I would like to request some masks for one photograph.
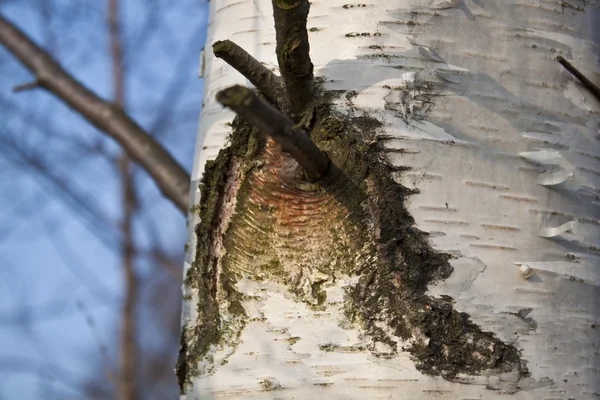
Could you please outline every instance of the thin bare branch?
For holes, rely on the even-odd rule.
[[[78,280],[82,287],[87,288],[92,296],[93,296],[99,301],[108,304],[114,303],[115,296],[114,290],[110,290],[101,279],[99,279],[98,275],[92,272],[87,264],[87,260],[83,259],[75,250],[71,245],[67,239],[61,236],[61,232],[53,232],[48,222],[43,220],[42,224],[47,236],[51,243],[56,253],[61,260],[66,269]]]
[[[118,237],[114,231],[114,225],[103,211],[94,198],[88,195],[73,181],[53,168],[40,152],[24,148],[11,137],[0,132],[0,154],[4,155],[8,161],[12,162],[18,168],[28,168],[35,172],[34,176],[44,190],[52,193],[79,216],[89,231],[97,237],[99,241],[111,249],[116,248]]]
[[[120,251],[121,233],[116,230],[116,226],[103,211],[95,199],[84,191],[76,182],[65,175],[58,172],[51,164],[42,153],[33,148],[26,148],[19,143],[10,135],[4,134],[0,128],[0,158],[5,160],[16,168],[22,169],[26,168],[33,172],[33,176],[43,190],[61,201],[65,206],[74,211],[89,232],[110,250],[116,253]],[[44,210],[46,202],[39,203],[39,200],[31,200],[36,206],[24,207],[26,214],[16,226],[26,223],[29,218]],[[137,254],[146,257],[155,258],[155,248],[146,249],[138,247]],[[0,230],[0,240],[10,234],[14,228]],[[57,233],[53,233],[50,237],[54,239]]]
[[[121,189],[123,212],[121,223],[122,241],[121,252],[124,283],[124,300],[122,305],[119,344],[119,375],[116,388],[119,400],[135,400],[137,396],[137,388],[135,378],[137,350],[137,343],[135,335],[135,311],[137,295],[137,279],[134,266],[135,250],[132,225],[136,206],[134,183],[132,177],[129,159],[126,152],[123,152],[117,161],[121,177]],[[108,0],[107,21],[110,45],[110,56],[112,64],[114,95],[114,103],[124,109],[125,98],[123,58],[119,25],[119,0]]]
[[[131,158],[142,166],[152,177],[164,195],[173,201],[182,212],[187,213],[190,184],[190,176],[173,157],[167,152],[165,148],[147,133],[118,107],[105,101],[78,82],[53,60],[50,55],[32,41],[10,22],[0,15],[0,42],[26,67],[33,72],[43,88],[53,93],[60,99],[82,115],[91,123],[121,144]]]
[[[276,34],[276,53],[285,91],[286,99],[289,105],[289,112],[294,119],[302,113],[312,98],[314,91],[313,65],[310,58],[309,49],[310,51],[307,28],[307,21],[310,5],[308,0],[272,0]],[[287,113],[287,109],[281,108]]]
[[[283,93],[283,87],[280,78],[243,49],[233,42],[228,39],[223,41],[218,41],[213,44],[213,52],[215,56],[222,59],[239,72],[251,82],[271,103],[281,106],[279,102]]]
[[[124,109],[125,98],[124,85],[124,75],[123,58],[119,26],[119,4],[118,0],[108,0],[107,23],[110,46],[110,55],[112,72],[114,95],[114,103]]]
[[[15,325],[21,324],[33,321],[39,323],[61,318],[66,318],[72,316],[66,310],[73,296],[71,295],[64,297],[54,297],[42,304],[35,306],[28,305],[20,306],[12,310],[7,311],[3,306],[3,311],[0,311],[0,326]]]
[[[147,0],[143,9],[144,15],[140,16],[143,24],[132,37],[129,41],[128,45],[124,53],[124,68],[132,70],[137,68],[141,63],[145,62],[144,54],[150,43],[152,43],[155,37],[164,34],[165,29],[157,29],[160,25],[160,18],[165,15],[167,11],[160,0]],[[170,39],[172,35],[167,35]]]
[[[246,121],[260,130],[282,146],[283,150],[291,155],[305,171],[308,179],[315,182],[326,173],[329,165],[329,160],[326,154],[319,149],[312,141],[306,132],[297,128],[289,118],[260,98],[250,89],[237,85],[220,91],[217,95],[217,100],[222,104],[230,108]]]
[[[95,322],[93,318],[86,308],[81,300],[77,300],[76,303],[77,308],[84,318],[86,323],[92,334],[97,345],[103,361],[106,375],[109,381],[116,387],[118,387],[118,382],[116,382],[116,375],[111,362],[107,346],[101,339],[100,334],[97,329]]]
[[[593,83],[582,73],[575,67],[564,58],[561,56],[557,56],[556,59],[562,66],[579,80],[581,84],[585,87],[600,101],[600,88]]]
[[[119,348],[120,346],[119,363],[120,376],[118,390],[120,400],[133,400],[137,398],[135,378],[137,351],[137,343],[135,335],[135,311],[138,287],[134,265],[135,249],[132,225],[135,208],[135,201],[134,188],[129,159],[124,153],[118,163],[121,169],[121,184],[123,212],[121,228],[123,241],[122,246],[122,266],[125,285],[124,292],[125,298],[122,306]]]
[[[45,47],[50,54],[56,54],[57,50],[56,41],[56,37],[52,19],[52,12],[53,8],[50,0],[38,0],[38,5],[40,12],[41,20],[43,26],[44,32]]]
[[[41,87],[40,83],[37,79],[32,81],[17,85],[12,88],[13,92],[18,92]]]
[[[181,111],[177,112],[180,100],[186,97],[186,89],[190,87],[190,82],[197,77],[192,74],[182,74],[187,68],[191,60],[197,61],[196,47],[198,47],[198,38],[205,32],[206,28],[204,21],[198,23],[197,27],[190,36],[183,47],[189,51],[183,51],[173,69],[173,72],[159,103],[154,109],[153,113],[155,116],[149,124],[148,131],[156,138],[165,137],[167,133],[172,132],[174,129],[168,129],[170,124],[174,118],[178,117]],[[194,122],[197,123],[197,105],[194,103]],[[177,118],[177,126],[181,129],[181,118]],[[198,48],[197,52],[201,51]]]

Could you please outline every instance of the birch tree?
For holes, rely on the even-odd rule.
[[[204,64],[205,88],[192,181],[193,205],[184,286],[183,333],[177,371],[182,397],[188,399],[408,399],[412,398],[491,399],[595,399],[600,394],[600,287],[600,153],[597,88],[599,3],[587,0],[393,0],[373,2],[282,0],[212,0]]]

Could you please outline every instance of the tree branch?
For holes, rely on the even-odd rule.
[[[54,193],[66,206],[75,211],[89,231],[96,236],[101,243],[111,249],[115,249],[120,238],[114,234],[114,226],[97,203],[96,199],[84,193],[70,177],[58,173],[56,168],[52,168],[45,156],[34,150],[24,148],[12,137],[0,134],[0,153],[5,154],[7,159],[12,161],[19,168],[29,168],[34,172],[33,176],[44,190]]]
[[[110,56],[113,82],[114,96],[114,103],[124,109],[125,100],[124,83],[124,69],[123,58],[119,26],[119,18],[118,9],[119,5],[118,0],[108,0],[107,15],[107,25],[109,37],[110,49]]]
[[[27,90],[40,87],[40,83],[37,79],[32,81],[19,84],[13,87],[13,92],[18,92]]]
[[[110,383],[117,387],[118,387],[118,382],[115,380],[118,378],[113,368],[108,351],[107,347],[101,339],[100,335],[98,331],[94,320],[85,307],[83,301],[77,300],[75,304],[80,312],[84,318],[89,329],[92,334],[97,345],[104,364],[105,370],[106,375]]]
[[[119,346],[120,351],[119,358],[119,370],[120,374],[117,388],[119,400],[133,400],[137,399],[135,378],[137,349],[137,343],[135,335],[135,309],[138,290],[137,278],[134,266],[134,260],[136,251],[134,245],[132,223],[135,210],[135,202],[134,187],[130,167],[130,161],[126,154],[122,154],[118,162],[121,172],[122,199],[123,213],[121,227],[123,239],[122,248],[122,262],[124,285],[124,300],[122,306]]]
[[[302,113],[312,98],[314,89],[313,65],[310,58],[307,25],[307,21],[310,5],[308,0],[272,0],[276,34],[276,53],[285,91],[285,97],[289,107],[289,112],[292,117],[297,117]],[[285,107],[281,109],[287,113],[288,111]]]
[[[279,105],[283,90],[281,79],[261,63],[232,41],[228,40],[218,41],[213,44],[213,52],[215,56],[222,59],[239,72],[245,77],[273,104]]]
[[[600,88],[592,82],[575,67],[564,58],[561,56],[557,56],[556,59],[562,66],[579,80],[581,84],[585,87],[600,101]]]
[[[248,123],[254,126],[270,137],[276,142],[281,145],[283,150],[291,155],[305,171],[309,180],[316,181],[326,173],[329,165],[329,160],[326,154],[319,149],[312,141],[306,132],[297,128],[289,118],[261,99],[250,89],[237,85],[218,92],[216,98],[222,104],[230,108]]]
[[[137,345],[135,333],[135,310],[138,288],[134,264],[136,250],[134,246],[133,229],[133,219],[136,206],[134,185],[129,158],[124,150],[117,161],[120,171],[123,213],[121,221],[122,240],[121,249],[124,286],[124,300],[122,306],[119,342],[119,376],[116,385],[119,400],[137,400],[137,390],[135,376],[136,367]],[[119,0],[108,0],[107,19],[110,47],[110,56],[112,63],[114,94],[115,104],[124,109],[125,100],[123,56],[121,48],[121,40],[119,28]]]
[[[190,183],[190,176],[165,149],[165,148],[147,133],[135,122],[125,114],[121,108],[105,101],[78,82],[61,67],[41,48],[34,43],[22,32],[0,14],[0,42],[27,68],[34,73],[41,87],[53,93],[60,99],[83,116],[91,123],[117,141],[134,161],[140,164],[151,176],[165,196],[173,201],[182,212],[187,213]]]

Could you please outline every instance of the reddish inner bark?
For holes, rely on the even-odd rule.
[[[251,278],[275,278],[282,283],[293,284],[292,291],[298,291],[298,285],[303,286],[302,279],[310,286],[327,281],[332,273],[351,270],[353,266],[347,263],[341,267],[337,261],[343,253],[359,255],[360,247],[352,243],[347,216],[350,212],[347,207],[337,201],[334,196],[317,184],[311,184],[304,181],[296,162],[269,139],[259,158],[262,167],[255,168],[250,174],[240,197],[235,216],[228,234],[226,262],[238,272],[244,272]],[[312,303],[317,302],[314,286],[311,290],[300,289],[298,293],[306,300]]]

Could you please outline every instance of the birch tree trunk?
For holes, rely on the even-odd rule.
[[[267,0],[212,0],[204,67],[205,87],[193,175],[193,205],[184,293],[182,349],[177,369],[183,399],[430,399],[596,399],[600,397],[600,162],[599,101],[555,60],[558,55],[568,60],[593,82],[598,82],[600,2],[585,0],[394,0],[359,3],[346,0],[313,0],[308,19],[310,51],[320,95],[305,126],[339,171],[324,182],[310,183],[300,178],[293,159],[240,121],[215,101],[217,91],[247,81],[208,49],[215,41],[229,39],[277,72],[272,4]]]

